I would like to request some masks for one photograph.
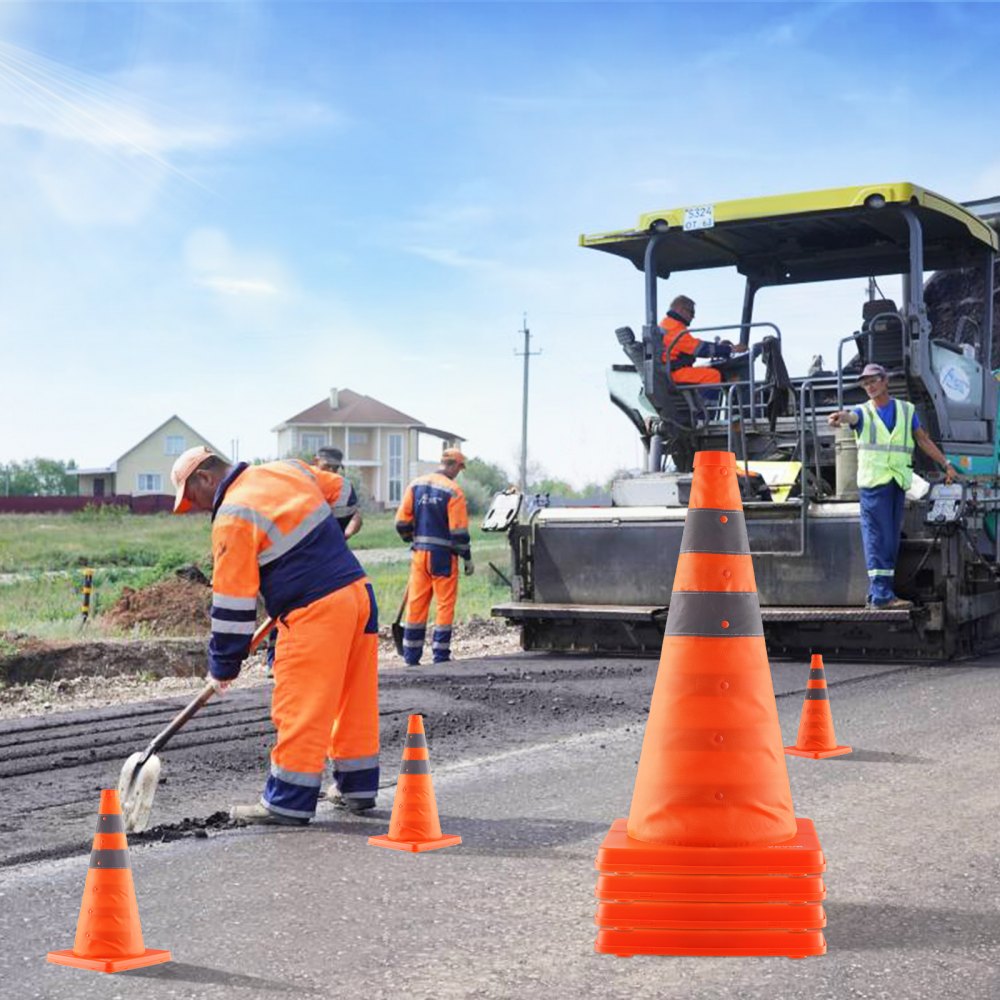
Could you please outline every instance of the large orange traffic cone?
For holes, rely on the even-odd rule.
[[[73,949],[49,952],[47,958],[52,963],[112,973],[171,961],[170,951],[145,948],[143,940],[118,794],[117,790],[102,790],[98,820],[78,921]]]
[[[796,743],[783,749],[786,754],[819,759],[852,753],[852,746],[837,745],[822,655],[812,654],[810,670]]]
[[[616,954],[807,956],[825,953],[822,874],[826,863],[812,824],[794,813],[733,453],[702,451],[695,455],[694,476],[661,654],[628,820],[616,820],[598,852],[599,888],[597,951]]]
[[[393,806],[388,835],[369,837],[368,844],[405,851],[422,852],[460,844],[461,836],[442,834],[430,770],[428,751],[422,716],[413,713],[409,717],[407,734]]]

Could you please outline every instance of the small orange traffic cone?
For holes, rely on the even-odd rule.
[[[852,753],[852,746],[837,745],[822,655],[813,653],[796,744],[784,748],[785,754],[818,759]]]
[[[442,834],[430,770],[428,751],[422,716],[418,714],[410,714],[408,722],[408,729],[390,822],[389,834],[369,838],[370,845],[412,852],[423,852],[460,844],[461,836]]]
[[[596,951],[620,955],[732,955],[805,957],[826,952],[823,873],[827,865],[812,822],[794,814],[735,462],[733,453],[701,451],[695,455],[693,480],[659,666],[646,727],[628,820],[615,820],[595,860],[599,872]]]
[[[98,820],[78,921],[73,949],[49,952],[47,958],[51,963],[110,973],[171,961],[170,951],[145,948],[143,940],[118,794],[117,790],[102,790]]]

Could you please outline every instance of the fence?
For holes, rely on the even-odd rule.
[[[77,496],[22,496],[0,497],[0,513],[32,513],[37,514],[78,512],[88,507],[109,506],[123,507],[137,514],[150,514],[172,511],[174,499],[171,495],[149,494],[139,496],[119,495],[107,497]]]

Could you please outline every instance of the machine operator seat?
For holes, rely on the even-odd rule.
[[[665,421],[683,427],[692,428],[707,420],[707,412],[699,393],[681,390],[667,376],[663,366],[658,364],[654,367],[654,392],[651,402]],[[623,350],[642,378],[645,358],[642,342],[637,340],[634,333],[629,326],[617,328],[615,334]]]
[[[888,299],[865,301],[863,308],[861,329],[855,336],[862,368],[867,363],[876,363],[882,365],[888,372],[897,372],[903,368],[904,359],[903,348],[903,325],[895,301]]]

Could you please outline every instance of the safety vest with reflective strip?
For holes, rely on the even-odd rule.
[[[895,481],[905,492],[912,483],[913,422],[914,406],[909,401],[895,400],[895,423],[891,433],[878,414],[875,404],[870,399],[861,408],[864,415],[863,425],[859,433],[855,432],[858,454],[857,481],[859,488],[873,488]]]
[[[353,491],[340,475],[315,469],[295,459],[254,466],[237,465],[220,485],[213,510],[212,543],[214,564],[213,581],[212,634],[209,647],[209,666],[214,677],[229,678],[236,676],[248,651],[255,625],[257,596],[262,595],[268,614],[274,618],[305,606],[363,577],[365,573],[346,543],[334,513],[354,504]]]
[[[403,540],[411,543],[411,548],[418,551],[446,550],[464,559],[469,559],[471,555],[467,508],[464,492],[454,481],[440,473],[433,473],[417,478],[408,485],[397,513],[396,528]]]

